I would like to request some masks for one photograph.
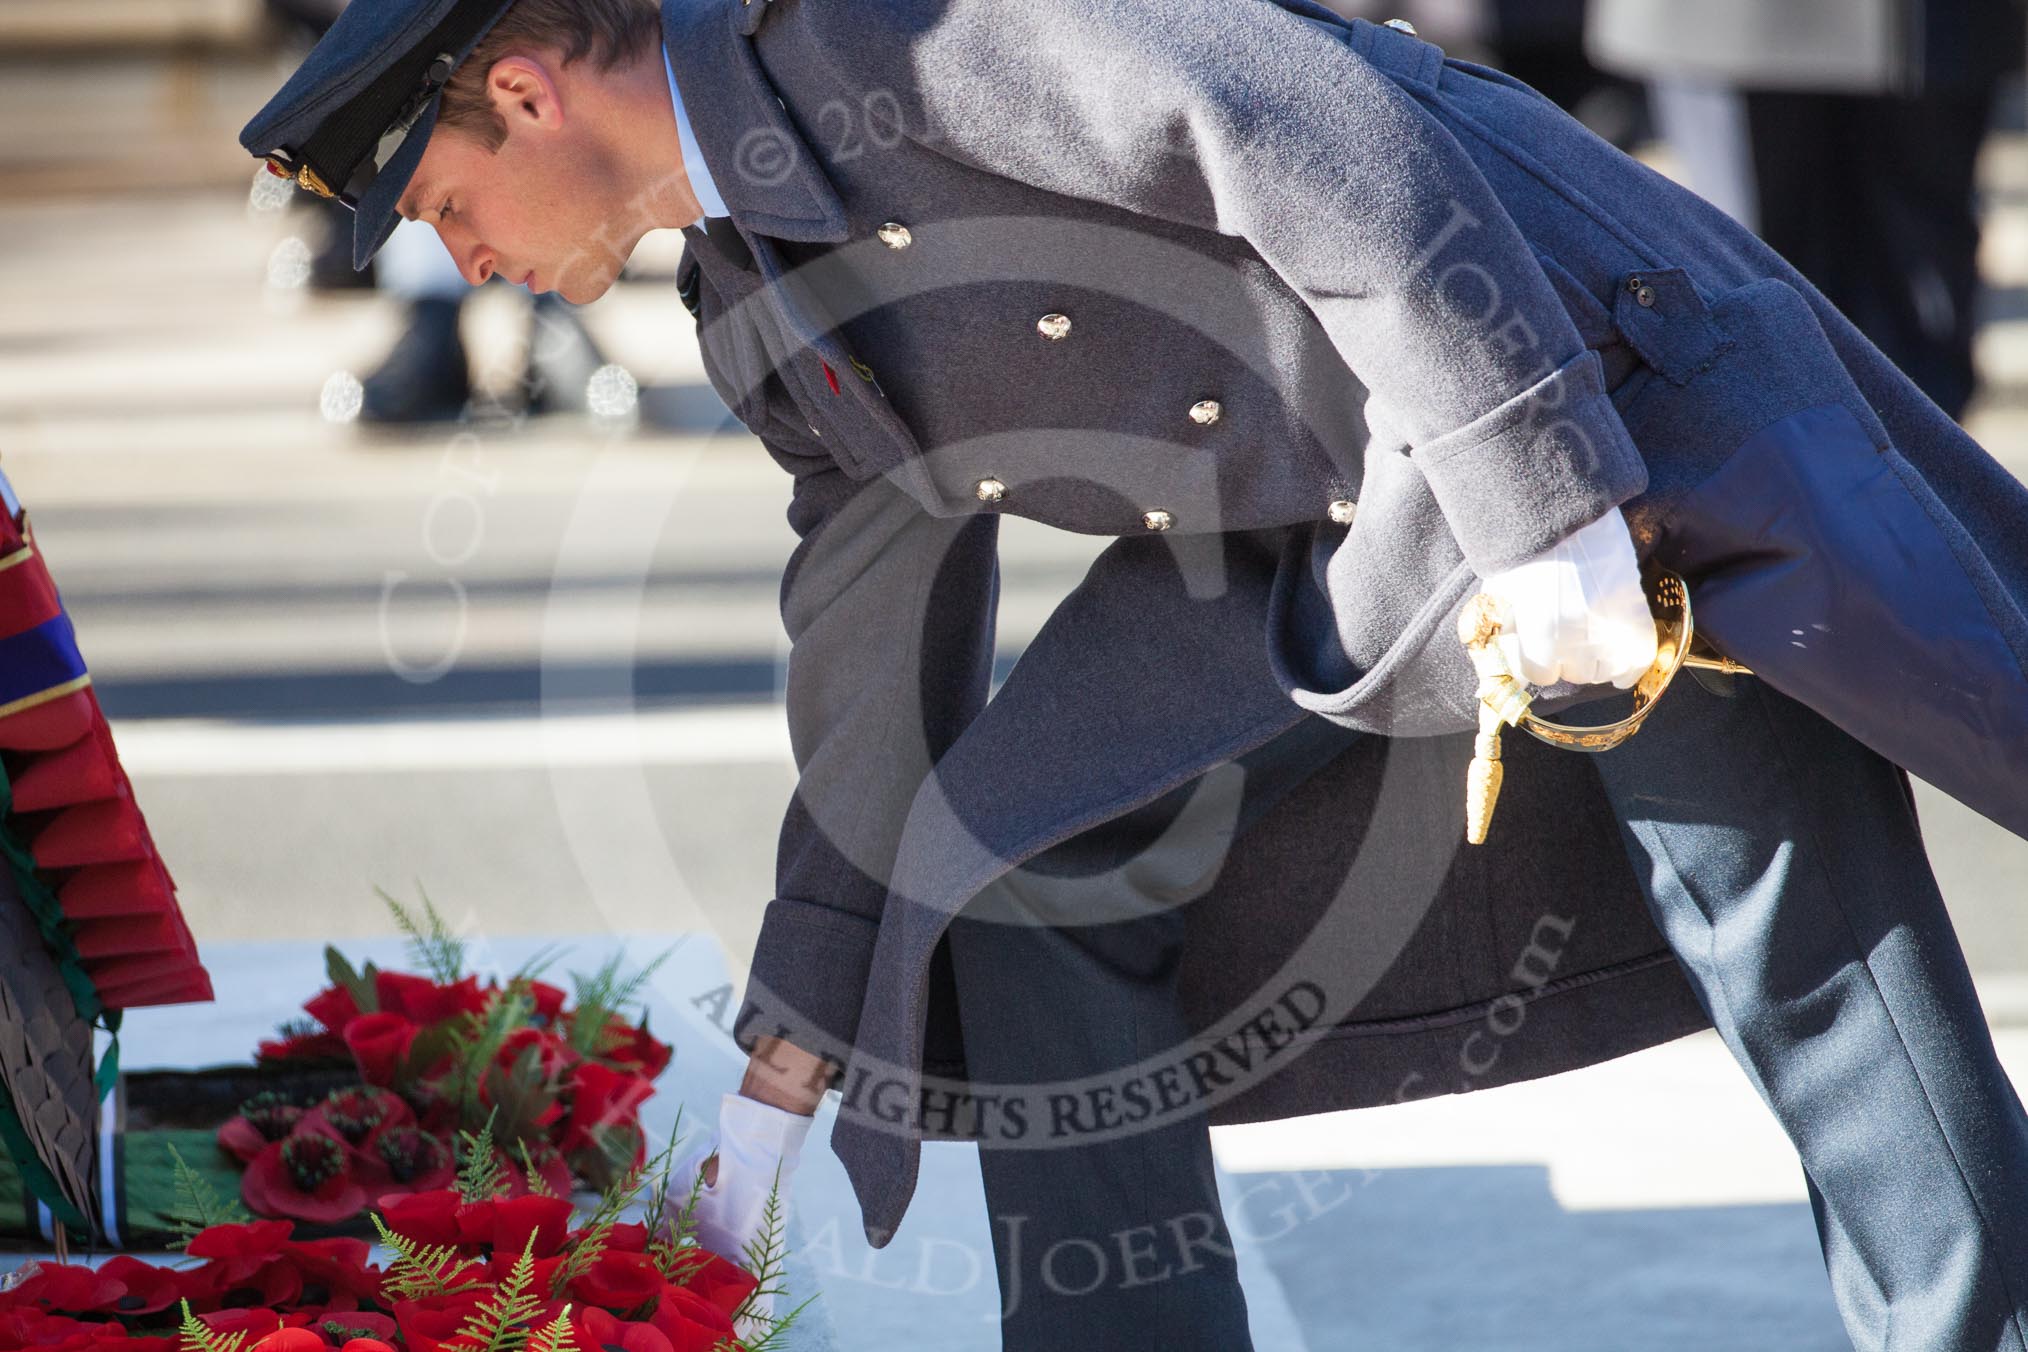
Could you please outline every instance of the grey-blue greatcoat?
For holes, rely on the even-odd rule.
[[[885,1243],[914,1187],[919,1075],[962,1071],[937,945],[949,916],[1040,852],[1164,799],[1313,714],[1369,732],[1224,855],[1215,820],[1183,820],[1209,855],[1202,876],[1138,884],[1197,896],[1183,983],[1194,1028],[1248,1007],[1291,954],[1378,976],[1356,1006],[1302,1031],[1302,1055],[1216,1104],[1214,1121],[1245,1120],[1484,1087],[1615,1057],[1707,1023],[1647,913],[1589,759],[1509,735],[1508,791],[1489,846],[1459,844],[1474,683],[1452,621],[1479,582],[1619,503],[1640,550],[1684,571],[1705,633],[1776,687],[2018,833],[2028,834],[2028,494],[1775,254],[1713,207],[1599,140],[1527,87],[1404,34],[1297,0],[664,0],[672,67],[733,226],[691,230],[681,272],[714,386],[794,479],[790,521],[802,539],[784,575],[791,733],[801,775],[738,1029],[839,1051],[846,1107],[830,1140],[853,1176],[872,1242]],[[1116,537],[990,700],[998,514]],[[1486,1055],[1486,1024],[1525,1009],[1526,1029]],[[1554,973],[1529,967],[1552,928]],[[1541,707],[1568,708],[1582,692],[1554,686]]]

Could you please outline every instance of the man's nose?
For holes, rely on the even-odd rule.
[[[437,228],[441,240],[452,257],[461,275],[468,284],[478,286],[488,280],[498,266],[494,252],[475,239],[454,230],[447,230],[440,224]]]

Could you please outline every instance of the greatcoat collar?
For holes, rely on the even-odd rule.
[[[703,156],[734,220],[742,230],[800,242],[837,243],[847,239],[848,223],[840,198],[773,87],[754,50],[754,36],[765,18],[771,0],[663,0],[661,15],[665,47]]]

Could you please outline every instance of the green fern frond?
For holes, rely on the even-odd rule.
[[[622,980],[619,974],[624,955],[617,951],[590,977],[572,972],[574,1000],[569,1039],[571,1045],[580,1055],[597,1057],[602,1054],[607,1025],[616,1016],[622,1018],[653,974],[676,949],[672,944],[632,976]]]
[[[524,1183],[529,1192],[543,1197],[556,1197],[555,1190],[539,1171],[532,1158],[525,1141],[519,1141],[515,1144],[522,1163]]]
[[[522,1352],[529,1340],[530,1326],[541,1313],[544,1303],[534,1291],[534,1262],[532,1250],[536,1235],[531,1231],[520,1254],[506,1277],[486,1300],[481,1300],[458,1331],[457,1338],[476,1340],[482,1352]]]
[[[477,1132],[459,1130],[457,1140],[458,1171],[456,1186],[463,1202],[489,1201],[501,1191],[505,1183],[493,1136],[493,1115],[489,1114]]]
[[[179,1301],[181,1315],[178,1336],[179,1352],[240,1352],[249,1334],[244,1329],[227,1335],[213,1330],[191,1312],[187,1298]]]
[[[476,1280],[456,1281],[469,1265],[469,1261],[461,1256],[455,1244],[428,1245],[391,1231],[377,1213],[368,1212],[381,1241],[395,1256],[385,1271],[384,1284],[389,1294],[400,1300],[413,1300],[435,1295],[460,1293],[483,1288],[484,1283]]]
[[[657,1154],[646,1162],[642,1171],[647,1180],[648,1196],[641,1221],[652,1238],[661,1229],[667,1205],[667,1190],[682,1132],[682,1108],[679,1103],[668,1142]]]
[[[395,922],[407,939],[411,962],[440,984],[456,983],[465,975],[466,944],[437,911],[418,880],[417,888],[423,911],[420,917],[413,915],[393,896],[377,886],[374,890],[387,906]]]
[[[468,1122],[476,1118],[483,1083],[508,1035],[526,1022],[534,1004],[525,982],[510,981],[496,996],[482,1015],[467,1015],[463,1025],[454,1033],[453,1067],[450,1079],[464,1120]]]
[[[786,1295],[783,1277],[786,1248],[786,1209],[780,1192],[780,1169],[778,1165],[763,1209],[758,1232],[744,1248],[745,1266],[756,1276],[756,1285],[734,1313],[735,1323],[745,1320],[756,1332],[742,1343],[748,1352],[780,1346],[780,1340],[808,1301],[779,1317],[759,1312],[755,1307],[761,1299]]]
[[[526,1352],[577,1352],[573,1330],[569,1317],[572,1306],[566,1302],[552,1321],[531,1333]]]
[[[554,1298],[562,1293],[572,1281],[589,1270],[606,1248],[610,1233],[622,1213],[636,1201],[650,1164],[632,1167],[603,1191],[597,1203],[577,1231],[571,1249],[552,1274],[550,1296]]]
[[[236,1198],[221,1200],[207,1179],[190,1167],[174,1145],[167,1147],[173,1162],[173,1183],[176,1201],[171,1217],[179,1241],[176,1247],[186,1249],[190,1240],[203,1230],[215,1225],[245,1223],[252,1217]]]

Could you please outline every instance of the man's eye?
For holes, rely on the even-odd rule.
[[[446,199],[438,209],[439,222],[450,217],[454,209],[454,204],[451,199]]]

